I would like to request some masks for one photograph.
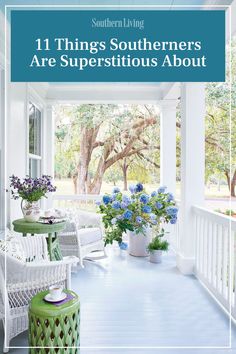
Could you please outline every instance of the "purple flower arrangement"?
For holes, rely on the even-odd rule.
[[[130,195],[124,194],[116,187],[114,189],[112,194],[105,194],[103,197],[101,202],[98,207],[98,212],[103,215],[103,221],[106,231],[105,244],[111,244],[116,240],[120,245],[122,242],[122,234],[128,230],[137,233],[144,233],[146,228],[155,226],[158,227],[161,222],[175,224],[177,220],[178,209],[175,202],[173,194],[167,192],[165,187],[160,187],[157,191],[153,191],[150,195],[145,192],[144,186],[140,183],[129,187]]]
[[[46,194],[51,192],[55,192],[56,191],[56,187],[52,185],[52,177],[47,175],[43,175],[42,177],[38,178],[31,178],[27,176],[27,177],[22,180],[18,177],[13,175],[11,176],[10,177],[10,182],[11,194],[12,198],[16,200],[20,198],[30,203],[39,201],[42,197],[46,197]]]

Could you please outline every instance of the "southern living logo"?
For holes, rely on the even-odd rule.
[[[111,20],[111,19],[107,17],[108,18],[102,19],[92,18],[91,23],[92,28],[132,28],[142,30],[145,28],[145,21],[134,18],[128,18],[124,17],[123,19],[119,20]]]

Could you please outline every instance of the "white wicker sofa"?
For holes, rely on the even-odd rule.
[[[59,284],[67,288],[71,288],[71,265],[78,263],[78,258],[74,257],[67,257],[60,261],[50,261],[48,255],[47,246],[45,237],[40,235],[24,237],[10,233],[7,244],[1,239],[0,260],[0,317],[3,321],[5,333],[4,346],[4,352],[8,352],[10,340],[28,328],[28,306],[31,299],[36,293],[46,289],[51,285],[55,284]],[[12,252],[12,247],[15,243],[14,252]]]
[[[96,260],[101,259],[106,257],[106,253],[104,248],[102,216],[93,212],[84,211],[82,210],[77,209],[73,210],[59,211],[63,214],[64,212],[67,216],[67,222],[66,227],[62,232],[58,234],[59,243],[63,256],[67,256],[74,255],[78,257],[80,261],[79,262],[82,268],[84,267],[83,261],[85,258],[91,260]]]

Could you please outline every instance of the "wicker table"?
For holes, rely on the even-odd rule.
[[[62,255],[59,245],[58,239],[57,237],[57,233],[63,231],[64,227],[65,229],[66,222],[64,221],[58,223],[50,224],[44,224],[36,222],[28,222],[23,219],[18,219],[14,221],[13,220],[14,231],[21,233],[25,236],[28,234],[34,235],[35,234],[47,234],[48,236],[47,240],[49,256],[51,261],[60,260],[63,258]]]
[[[67,293],[71,294],[74,298],[67,302],[58,306],[54,304],[48,303],[43,299],[48,292],[48,291],[41,292],[32,298],[29,308],[29,354],[37,354],[53,353],[63,354],[73,354],[78,353],[79,341],[80,306],[79,298],[77,294],[69,290],[63,290]]]

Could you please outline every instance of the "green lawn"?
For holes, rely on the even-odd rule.
[[[220,191],[218,191],[218,186],[216,185],[211,185],[210,188],[206,187],[205,188],[205,196],[211,198],[227,198],[229,195],[228,187],[225,185],[221,186]],[[57,179],[56,178],[55,183],[57,186],[57,191],[56,193],[60,195],[65,194],[63,195],[70,194],[68,195],[74,194],[73,184],[71,179],[63,179],[59,180]],[[112,183],[108,183],[104,182],[102,186],[101,194],[102,193],[110,193],[114,187]],[[145,187],[148,193],[158,188],[158,184],[145,184]],[[180,183],[177,183],[176,199],[180,197]],[[122,182],[118,183],[117,182],[117,186],[121,188],[122,191],[123,186]],[[131,180],[129,184],[134,184],[135,182]]]

